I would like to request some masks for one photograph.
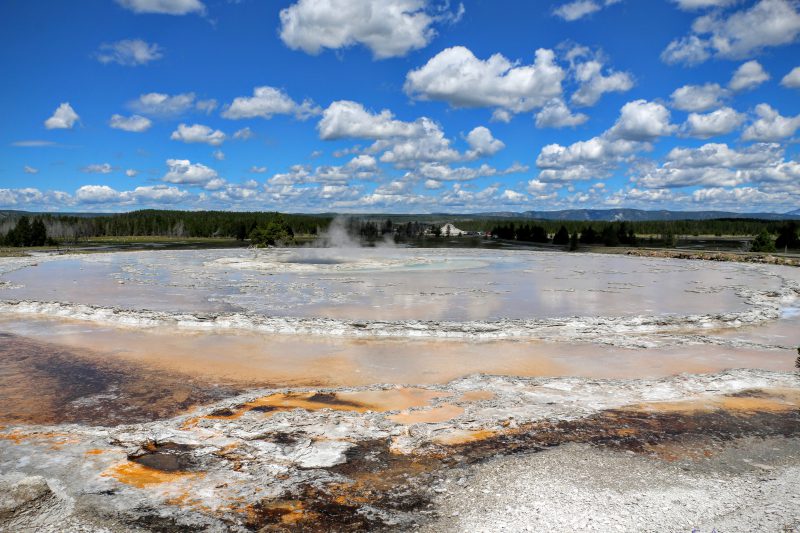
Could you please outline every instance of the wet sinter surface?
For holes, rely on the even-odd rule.
[[[0,531],[365,531],[425,528],[430,531],[553,529],[607,531],[618,526],[651,530],[635,521],[645,516],[659,532],[724,524],[727,531],[800,527],[790,487],[800,465],[796,452],[800,428],[800,378],[796,373],[798,271],[784,267],[568,254],[463,250],[311,250],[142,252],[0,260],[0,494]],[[584,478],[595,479],[603,469],[624,472],[609,508],[634,510],[629,521],[591,506],[592,499],[569,500]],[[580,457],[592,457],[606,468],[574,467],[571,480],[549,474]],[[523,493],[542,502],[566,502],[569,517],[551,505],[538,511],[519,510]],[[665,496],[690,512],[645,507]],[[639,490],[636,479],[655,475],[659,481],[652,491]],[[759,491],[747,490],[765,469],[773,476]],[[541,465],[543,476],[522,476],[530,464]],[[758,442],[770,443],[771,460]]]

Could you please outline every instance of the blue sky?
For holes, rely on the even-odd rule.
[[[427,0],[89,0],[77,2],[12,0],[3,3],[0,33],[2,124],[0,131],[0,208],[63,211],[124,211],[145,208],[368,212],[473,212],[625,207],[686,210],[785,211],[797,209],[800,196],[800,4],[795,0],[465,0],[461,3]]]

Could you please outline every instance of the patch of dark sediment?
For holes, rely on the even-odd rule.
[[[0,423],[13,424],[54,424],[75,423],[93,426],[110,426],[151,421],[172,417],[196,405],[209,403],[241,393],[241,388],[234,384],[214,384],[176,373],[170,373],[87,351],[78,352],[56,345],[2,333],[0,340]]]
[[[442,478],[451,477],[454,471],[504,455],[540,452],[566,444],[588,444],[605,449],[642,455],[657,461],[683,461],[686,469],[723,453],[740,442],[756,439],[800,439],[800,411],[797,407],[776,409],[766,404],[741,408],[732,403],[728,408],[664,410],[654,411],[641,407],[608,410],[577,420],[543,421],[495,432],[488,432],[459,444],[432,444],[412,454],[400,454],[391,452],[391,439],[361,442],[347,452],[347,462],[327,469],[347,480],[335,483],[303,485],[277,499],[264,500],[249,507],[246,526],[257,531],[369,531],[406,529],[418,526],[437,515],[433,502],[437,493],[447,491]],[[762,399],[772,396],[762,391],[750,391],[743,396]],[[725,396],[735,401],[743,394]]]
[[[397,387],[299,390],[257,390],[209,405],[170,420],[110,428],[71,426],[6,428],[0,430],[0,465],[6,470],[29,476],[46,469],[91,517],[111,509],[121,527],[155,523],[197,529],[241,531],[354,531],[409,530],[437,513],[437,496],[447,489],[447,480],[456,482],[492,457],[548,451],[574,443],[661,464],[694,466],[743,439],[789,439],[795,444],[800,437],[800,382],[792,374],[741,369],[715,374],[677,376],[653,380],[603,380],[572,378],[535,379],[474,375],[441,386],[424,388]],[[459,408],[443,417],[439,411],[450,406]]]

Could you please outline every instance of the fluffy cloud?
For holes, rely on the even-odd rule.
[[[83,172],[90,173],[108,174],[113,171],[113,167],[108,163],[104,163],[100,164],[92,164],[87,166],[82,169]]]
[[[220,146],[226,140],[226,134],[219,130],[214,130],[206,125],[196,124],[189,126],[182,123],[171,134],[170,139],[188,143],[204,143],[213,146]]]
[[[574,78],[580,85],[578,89],[571,97],[571,103],[578,106],[594,106],[604,94],[610,92],[625,92],[631,89],[634,84],[632,76],[625,72],[610,71],[604,74],[604,65],[601,54],[590,54],[587,48],[575,47],[567,54],[571,64],[571,71]],[[588,58],[584,57],[588,54]]]
[[[663,105],[643,100],[637,100],[625,104],[621,109],[619,117],[613,126],[601,135],[585,141],[576,142],[568,146],[557,144],[550,144],[543,147],[537,157],[536,163],[540,171],[537,179],[542,182],[565,182],[600,178],[610,174],[622,163],[630,160],[636,152],[650,149],[650,142],[663,135],[669,135],[675,131],[677,127],[670,123],[670,113]]]
[[[563,182],[593,179],[606,176],[621,162],[641,148],[638,143],[618,139],[614,140],[601,135],[585,141],[580,141],[567,146],[552,144],[544,146],[537,157],[536,164],[540,171],[538,179],[543,182]]]
[[[574,0],[556,8],[553,13],[557,16],[567,21],[574,21],[582,18],[600,10],[603,8],[620,2],[621,0]]]
[[[158,14],[183,15],[196,12],[201,14],[205,12],[205,5],[199,0],[116,0],[119,5],[138,14]]]
[[[780,115],[779,112],[766,103],[757,105],[755,111],[758,118],[749,125],[743,133],[742,139],[750,141],[775,141],[791,137],[800,126],[800,115],[793,117],[785,117]]]
[[[388,109],[375,114],[367,110],[359,103],[347,101],[339,101],[331,104],[325,111],[317,127],[321,138],[326,140],[352,138],[373,140],[375,142],[363,151],[372,154],[380,154],[380,162],[393,164],[396,168],[413,168],[426,163],[444,163],[492,156],[505,147],[504,143],[495,138],[488,128],[481,126],[474,128],[464,137],[470,148],[463,154],[451,146],[451,140],[445,136],[439,125],[425,116],[412,122],[398,121]],[[338,152],[340,155],[362,151],[359,147]]]
[[[795,41],[800,33],[800,17],[795,0],[759,0],[754,6],[726,15],[716,11],[697,18],[692,25],[693,34],[671,42],[662,54],[662,60],[668,63],[698,64],[706,60],[713,54],[721,58],[736,59],[751,56],[765,48],[790,44]]]
[[[4,189],[0,188],[0,206],[12,207],[21,206],[35,206],[33,205],[45,206],[49,204],[57,204],[69,199],[69,195],[59,191],[53,191],[43,192],[36,188]]]
[[[691,66],[699,64],[705,61],[711,57],[710,46],[709,42],[700,38],[696,34],[671,41],[661,55],[662,61],[669,64],[682,64]]]
[[[777,144],[768,144],[754,145],[741,150],[735,150],[724,144],[709,143],[698,148],[675,148],[666,156],[664,164],[646,172],[636,179],[637,183],[647,188],[672,188],[692,186],[723,187],[734,187],[746,183],[791,182],[800,177],[800,164],[793,161],[785,161],[783,149]]]
[[[339,49],[360,44],[370,49],[376,59],[380,59],[405,55],[411,50],[422,48],[428,44],[436,33],[432,26],[437,19],[448,18],[448,15],[431,16],[426,10],[428,0],[394,0],[390,2],[382,0],[300,0],[280,12],[281,25],[280,38],[290,48],[312,54],[318,54],[324,49]],[[464,13],[462,4],[458,13]]]
[[[527,171],[528,167],[517,164],[512,165],[506,169],[500,170],[487,164],[483,164],[476,168],[466,167],[451,167],[450,165],[439,163],[424,163],[416,170],[406,175],[409,178],[420,178],[437,182],[448,181],[456,181],[461,182],[474,180],[479,178],[508,175]]]
[[[293,165],[288,172],[275,174],[268,181],[269,186],[286,186],[300,184],[344,184],[352,180],[362,180],[375,178],[379,171],[376,159],[371,155],[362,154],[352,159],[347,164],[340,166],[330,166],[326,165],[313,168],[307,165]]]
[[[195,93],[182,93],[171,96],[163,93],[148,93],[141,96],[127,105],[133,110],[144,115],[159,116],[174,116],[182,114],[186,112],[194,106],[195,102]]]
[[[758,188],[752,187],[730,188],[712,187],[693,191],[691,197],[691,201],[703,206],[714,205],[718,207],[727,207],[736,210],[741,210],[743,206],[763,206],[767,205],[774,209],[777,206],[782,205],[793,206],[790,196],[782,192],[776,193],[764,192]]]
[[[788,88],[800,88],[800,66],[796,67],[785,76],[781,79],[781,85]]]
[[[250,170],[248,171],[251,173],[261,174],[267,172],[267,167],[265,166],[251,166]]]
[[[610,137],[634,141],[650,141],[661,136],[669,135],[675,131],[677,127],[670,123],[670,111],[661,104],[640,99],[626,104],[622,107],[620,115],[617,121],[607,133]]]
[[[495,108],[508,113],[526,112],[540,107],[553,98],[562,96],[562,83],[565,76],[563,69],[556,63],[553,50],[541,49],[536,51],[534,64],[519,65],[510,61],[500,54],[496,54],[485,60],[478,59],[469,49],[459,46],[445,49],[431,59],[422,67],[407,74],[404,90],[410,97],[421,100],[443,101],[455,108],[471,108],[482,107]]]
[[[585,123],[589,117],[582,113],[572,113],[561,98],[554,98],[546,103],[536,115],[536,126],[539,128],[558,128],[570,126],[576,126]]]
[[[493,137],[491,131],[487,128],[479,125],[468,133],[466,140],[470,147],[466,154],[467,159],[472,159],[484,157],[489,157],[494,155],[506,146],[503,142]]]
[[[738,128],[745,121],[745,116],[729,107],[725,107],[707,114],[691,113],[688,117],[686,123],[682,126],[682,130],[689,136],[705,139],[715,136],[728,134]]]
[[[111,204],[130,205],[139,203],[144,204],[173,204],[187,199],[191,194],[175,187],[162,185],[136,187],[133,191],[119,191],[107,185],[84,185],[77,189],[73,198],[65,194],[59,198],[61,204],[71,205],[75,202],[86,205],[107,205]]]
[[[456,161],[465,157],[456,150],[451,147],[451,141],[444,134],[439,125],[428,119],[424,118],[419,120],[422,128],[420,133],[416,136],[397,139],[390,142],[386,141],[378,141],[369,149],[373,151],[384,151],[380,158],[381,162],[394,164],[397,168],[409,168],[425,162],[449,162]]]
[[[526,189],[529,193],[533,195],[538,196],[545,192],[547,189],[552,187],[552,185],[541,181],[537,179],[533,179],[528,182]]]
[[[130,132],[138,132],[136,133],[147,131],[152,125],[151,120],[140,115],[134,115],[127,117],[117,114],[113,114],[109,122],[109,126],[112,128],[119,129]]]
[[[198,163],[192,163],[188,160],[168,159],[166,163],[169,171],[163,176],[162,180],[169,183],[177,184],[181,184],[205,187],[219,179],[217,172],[213,169]]]
[[[27,174],[38,174],[39,170],[38,168],[30,167],[32,166],[25,165],[23,168],[24,173]]]
[[[699,112],[722,107],[722,102],[728,95],[728,91],[716,83],[708,83],[703,85],[686,85],[679,88],[674,91],[671,96],[672,106],[677,109],[687,111]]]
[[[135,169],[128,169],[125,171],[125,175],[128,177],[135,177],[139,172]]]
[[[509,189],[505,189],[499,197],[500,201],[505,204],[519,204],[527,201],[527,197],[525,194]]]
[[[741,65],[735,72],[728,85],[731,90],[735,91],[752,90],[771,78],[763,68],[761,64],[754,60],[751,60]]]
[[[246,127],[236,131],[233,135],[233,138],[239,140],[247,140],[253,137],[254,135],[253,131],[248,127]]]
[[[780,162],[783,158],[783,149],[777,144],[766,144],[754,145],[738,151],[723,143],[709,143],[697,148],[686,148],[678,147],[671,150],[665,159],[676,166],[694,168],[713,167],[740,168],[753,169]]]
[[[93,203],[114,203],[120,200],[120,193],[114,189],[106,185],[85,185],[76,190],[75,196],[76,200],[82,203],[92,204]]]
[[[350,138],[369,139],[374,140],[418,136],[423,132],[424,126],[421,120],[414,122],[405,122],[395,119],[391,111],[385,109],[378,113],[373,113],[367,110],[359,103],[351,101],[335,101],[326,108],[317,127],[321,139],[330,140]]]
[[[304,120],[320,113],[320,109],[311,100],[306,100],[299,104],[292,99],[283,91],[273,87],[263,86],[254,88],[252,97],[236,97],[231,104],[225,106],[222,116],[229,119],[260,118],[270,119],[274,115],[294,115],[297,119]]]
[[[102,44],[95,56],[99,62],[104,64],[113,63],[128,66],[134,66],[143,65],[163,57],[163,51],[160,46],[154,43],[149,43],[140,39],[128,39],[110,43],[106,43]]]
[[[69,103],[61,103],[55,111],[53,115],[44,122],[45,127],[48,129],[71,129],[80,118],[78,114],[74,110]]]
[[[172,186],[158,185],[152,186],[139,186],[129,193],[123,193],[123,195],[132,197],[138,200],[159,203],[165,203],[167,204],[176,203],[185,199],[190,196],[188,192],[184,191]]]

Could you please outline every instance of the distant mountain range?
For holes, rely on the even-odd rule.
[[[454,213],[408,214],[402,215],[394,213],[378,214],[341,214],[345,216],[366,216],[372,218],[396,216],[402,218],[425,219],[432,218],[457,220],[475,218],[502,218],[577,221],[649,221],[690,220],[703,220],[724,218],[773,220],[800,219],[800,208],[786,213],[743,213],[720,211],[681,211],[625,209],[571,209],[573,210],[508,212]],[[0,210],[0,221],[7,218],[16,218],[22,215],[34,216],[41,213],[12,210]],[[56,214],[83,217],[107,216],[115,213],[75,213],[52,213]],[[336,216],[336,213],[316,213],[320,216]]]
[[[726,218],[771,220],[800,219],[800,209],[787,213],[742,213],[719,211],[684,211],[624,209],[575,209],[571,210],[549,211],[503,212],[478,213],[473,216],[479,216],[497,218],[523,218],[545,220],[595,221],[658,221],[681,220],[702,220]]]

